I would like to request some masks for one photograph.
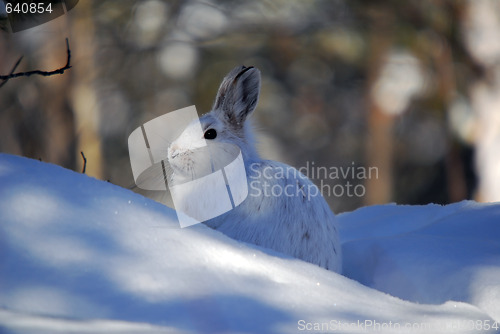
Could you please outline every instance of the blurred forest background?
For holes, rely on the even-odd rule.
[[[314,161],[315,166],[338,167],[378,167],[378,178],[366,180],[341,179],[324,181],[332,184],[362,184],[366,190],[365,196],[328,196],[328,200],[335,212],[349,211],[364,205],[392,202],[404,204],[447,203],[468,199],[500,202],[500,1],[496,0],[349,0],[254,0],[189,1],[185,0],[83,0],[67,14],[35,28],[16,33],[0,32],[0,74],[8,74],[20,56],[25,56],[16,71],[58,69],[66,63],[65,37],[69,38],[72,68],[64,74],[48,77],[33,76],[11,79],[0,88],[0,151],[39,159],[79,171],[83,164],[80,151],[87,157],[86,174],[128,188],[133,185],[127,145],[128,135],[142,123],[174,110],[195,104],[199,113],[209,112],[221,79],[230,69],[240,64],[258,66],[263,76],[261,96],[254,118],[263,156],[299,167]]]

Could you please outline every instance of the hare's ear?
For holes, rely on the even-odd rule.
[[[260,90],[260,72],[257,68],[251,67],[240,66],[233,69],[223,80],[220,86],[214,105],[213,109],[219,118],[231,125],[237,128],[242,127],[245,120],[249,114],[253,112],[257,104]]]

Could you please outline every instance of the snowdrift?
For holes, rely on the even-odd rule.
[[[487,205],[465,202],[447,206],[374,206],[339,215],[344,253],[344,275],[335,274],[311,264],[251,245],[235,241],[202,225],[181,229],[173,210],[125,189],[50,164],[0,153],[0,333],[280,333],[321,332],[448,333],[495,332],[500,320],[500,205]]]

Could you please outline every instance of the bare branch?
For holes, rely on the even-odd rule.
[[[67,61],[65,66],[61,68],[51,71],[44,71],[38,70],[23,72],[13,73],[23,59],[23,56],[17,61],[10,74],[6,75],[0,75],[0,80],[5,80],[0,84],[0,88],[9,80],[13,78],[24,76],[38,75],[45,76],[50,76],[58,74],[62,74],[73,66],[70,65],[71,55],[68,38],[66,38],[67,56]]]

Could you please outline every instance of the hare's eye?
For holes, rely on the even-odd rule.
[[[204,134],[204,138],[207,139],[211,140],[216,138],[217,137],[217,133],[215,129],[208,129]]]

